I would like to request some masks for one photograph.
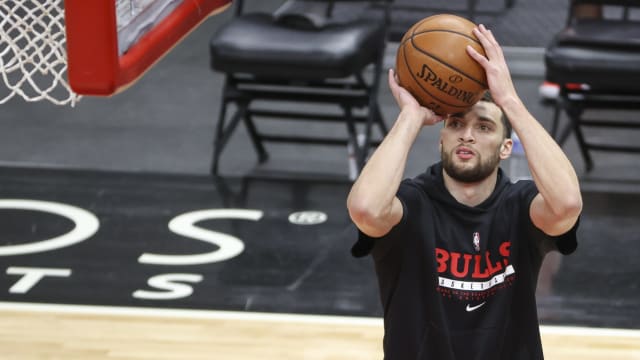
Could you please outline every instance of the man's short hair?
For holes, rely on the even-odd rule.
[[[502,121],[504,131],[503,132],[503,137],[506,138],[510,138],[512,133],[512,127],[510,123],[510,122],[500,107],[501,115],[501,123]],[[480,101],[483,101],[490,102],[495,104],[490,92],[487,90],[484,94]]]

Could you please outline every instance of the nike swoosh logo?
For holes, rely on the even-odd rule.
[[[470,306],[470,304],[467,304],[466,309],[467,312],[471,312],[476,310],[486,304],[486,302],[483,302],[479,304],[474,306]]]

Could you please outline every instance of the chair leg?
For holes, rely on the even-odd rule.
[[[221,107],[214,137],[213,152],[212,160],[210,169],[210,173],[216,178],[219,173],[219,163],[220,157],[228,141],[242,119],[247,123],[249,102],[241,97],[238,92],[233,79],[226,79],[223,88]],[[236,110],[227,123],[227,109],[230,103],[235,103]],[[252,140],[254,140],[254,144],[264,151],[260,143],[256,145],[254,138],[256,136],[254,127],[248,130],[252,136]]]
[[[563,101],[559,96],[555,101],[554,112],[552,120],[552,125],[550,133],[552,137],[553,138],[557,141],[558,140],[557,135],[559,124],[560,117],[563,106]]]
[[[364,134],[364,140],[360,147],[360,155],[357,159],[358,167],[360,171],[363,168],[366,162],[371,146],[371,137],[372,129],[375,122],[380,126],[382,131],[386,130],[386,126],[382,122],[377,120],[381,118],[379,111],[377,102],[375,99],[371,98],[368,112],[367,121],[365,125]],[[384,137],[386,135],[386,131],[383,134]]]
[[[222,152],[228,141],[242,118],[244,113],[246,110],[240,107],[231,118],[229,122],[225,126],[225,119],[223,118],[219,121],[216,133],[214,148],[214,154],[212,162],[211,171],[212,175],[216,176],[218,175],[219,159]],[[224,107],[228,106],[225,102]],[[231,101],[226,100],[227,103]]]
[[[252,119],[250,113],[249,107],[249,103],[243,101],[242,106],[242,114],[241,116],[244,122],[247,129],[253,145],[257,153],[259,163],[263,163],[268,160],[268,154],[265,149],[262,141],[257,131],[255,124]]]
[[[221,106],[214,136],[213,147],[212,161],[210,167],[210,172],[214,177],[218,175],[219,165],[219,161],[220,155],[224,146],[223,142],[225,126],[226,112],[228,104],[228,101],[223,94]]]
[[[561,146],[563,145],[569,136],[573,128],[572,124],[570,123],[568,124],[567,124],[561,134],[558,136],[557,143]]]
[[[355,122],[353,118],[352,108],[348,105],[342,104],[341,106],[344,112],[344,117],[346,121],[348,140],[347,146],[349,155],[349,176],[353,181],[359,175],[361,168],[359,161],[361,157],[362,148],[361,143]]]
[[[467,0],[468,19],[472,21],[475,21],[476,9],[477,0]]]
[[[352,144],[354,146],[354,150],[356,158],[357,159],[359,155],[359,149],[358,134],[355,123],[353,119],[352,114],[351,107],[343,106],[343,108],[345,115],[347,131],[348,136],[349,140]]]
[[[388,129],[384,121],[381,111],[377,102],[376,102],[373,108],[375,118],[374,118],[379,128],[382,137],[385,137],[388,133]]]
[[[568,115],[571,120],[571,125],[576,136],[577,141],[584,160],[586,165],[587,172],[590,172],[593,168],[593,161],[591,157],[581,128],[580,127],[580,119],[584,110],[581,107],[574,105],[569,104],[567,111]]]
[[[558,135],[560,119],[564,111],[569,115],[568,105],[569,107],[569,101],[567,97],[568,96],[564,90],[562,90],[555,100],[556,104],[554,110],[553,120],[551,134],[552,136],[560,146],[564,145],[568,137],[573,129],[573,122],[570,118],[568,124],[564,128],[562,132]]]

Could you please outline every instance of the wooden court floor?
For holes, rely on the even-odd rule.
[[[7,359],[199,359],[265,360],[269,359],[302,360],[381,359],[382,324],[381,319],[321,316],[178,310],[0,303],[0,358]],[[640,359],[640,331],[628,330],[542,326],[545,359],[558,360],[597,360]]]

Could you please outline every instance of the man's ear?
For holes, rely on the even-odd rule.
[[[512,139],[508,138],[507,138],[502,141],[502,143],[500,147],[500,159],[503,160],[508,159],[511,154],[513,143]]]

